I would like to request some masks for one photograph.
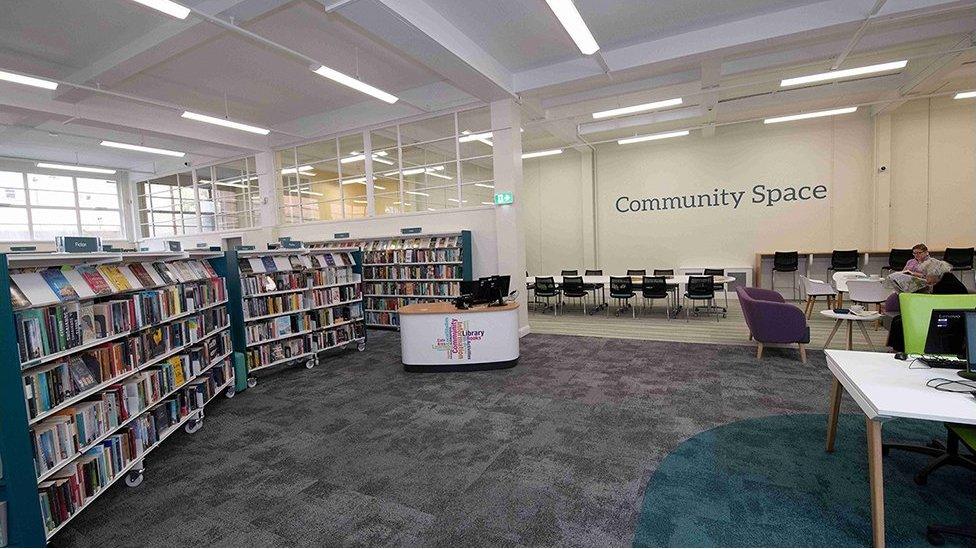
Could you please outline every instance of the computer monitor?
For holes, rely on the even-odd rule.
[[[966,313],[972,310],[952,309],[936,309],[932,311],[924,350],[926,354],[939,355],[951,355],[966,359],[964,352],[966,341]]]
[[[960,376],[967,379],[976,380],[976,310],[970,310],[965,312],[964,320],[965,338],[965,352],[967,363],[967,370],[957,372]]]
[[[460,281],[460,294],[466,296],[474,296],[478,293],[480,286],[480,281],[474,280],[476,281]]]
[[[462,281],[460,284],[460,292],[462,296],[470,296],[469,302],[473,304],[484,303],[490,303],[499,301],[509,294],[510,276],[506,275],[502,276],[494,275],[496,276],[483,277],[475,281]]]

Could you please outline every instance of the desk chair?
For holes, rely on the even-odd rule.
[[[578,270],[562,270],[560,274],[562,276],[578,276]]]
[[[714,289],[716,292],[721,291],[724,293],[725,301],[725,307],[718,307],[715,309],[721,309],[724,318],[727,316],[728,304],[728,296],[727,285],[723,283],[714,283]],[[717,276],[724,277],[725,273],[724,269],[714,268],[705,268],[703,271],[703,275],[710,276]]]
[[[626,274],[628,275],[626,276],[639,276],[641,277],[646,276],[646,269],[628,269]]]
[[[621,277],[617,277],[611,276],[609,285],[610,297],[617,300],[620,307],[615,313],[615,316],[619,316],[619,313],[629,308],[632,310],[632,318],[636,318],[635,310],[630,304],[630,299],[635,297],[635,293],[633,287],[633,281],[629,276]],[[609,306],[606,313],[609,317]]]
[[[804,312],[807,319],[810,318],[815,306],[817,298],[822,297],[826,299],[827,308],[829,309],[834,307],[833,301],[837,294],[835,289],[829,284],[819,280],[811,279],[802,275],[800,277],[807,298]]]
[[[552,307],[553,309],[554,316],[556,316],[561,296],[561,291],[555,283],[553,277],[536,277],[535,282],[535,295],[536,299],[541,297],[546,299],[546,308],[550,308],[549,298],[556,298],[556,305]]]
[[[927,527],[926,538],[934,545],[940,546],[944,544],[944,535],[951,535],[964,537],[976,540],[976,528],[972,525],[950,525],[932,524]],[[976,452],[976,429],[972,426],[953,424],[946,424],[948,431],[947,446],[946,450],[947,454],[952,451],[953,443],[958,453],[958,443],[961,442],[971,454]],[[959,464],[953,460],[961,458],[971,463],[972,459],[968,457],[959,456],[955,458],[946,458],[947,461],[953,461],[953,464]],[[925,468],[928,469],[941,458],[936,458]],[[936,468],[950,463],[941,462]],[[965,464],[966,468],[971,468],[970,464]],[[930,473],[934,469],[927,471]]]
[[[913,258],[912,249],[890,249],[888,263],[881,270],[881,275],[884,276],[886,272],[896,272],[904,270],[905,266],[909,260]]]
[[[673,295],[673,305],[676,312],[679,306],[678,299],[678,291],[679,285],[670,283],[666,285],[668,289]],[[675,271],[672,269],[653,269],[653,276],[663,276],[667,278],[675,276]]]
[[[831,256],[831,263],[827,270],[837,272],[849,272],[858,270],[858,264],[859,254],[857,250],[833,250]]]
[[[930,474],[947,465],[958,465],[976,472],[976,429],[970,426],[946,423],[947,437],[945,444],[938,440],[934,439],[924,446],[899,443],[888,443],[881,445],[884,456],[892,449],[903,450],[928,455],[934,457],[914,477],[915,484],[925,485]],[[960,453],[960,442],[967,450],[969,455]]]
[[[797,299],[797,282],[796,278],[799,264],[799,254],[795,251],[790,251],[786,252],[774,252],[773,264],[771,276],[771,289],[775,292],[775,280],[777,272],[792,273],[793,282],[793,290],[794,300]]]
[[[714,276],[697,276],[691,275],[689,279],[684,296],[686,300],[697,301],[705,301],[707,305],[714,309],[715,289]],[[686,308],[686,322],[689,322],[689,310]],[[716,321],[719,322],[719,317],[716,313]],[[696,315],[700,313],[696,308]]]
[[[943,256],[943,260],[951,264],[954,271],[969,271],[973,270],[974,253],[976,254],[973,247],[968,248],[946,248]]]
[[[642,280],[641,291],[644,302],[642,306],[642,317],[649,298],[651,301],[651,307],[653,311],[653,299],[670,299],[670,293],[665,277],[661,276],[652,277],[644,276]],[[666,315],[668,320],[670,320],[670,303],[666,303]]]
[[[604,292],[605,286],[603,283],[595,283],[593,284],[586,284],[585,288],[593,292],[594,303],[598,309],[601,307],[606,305]],[[603,271],[600,269],[586,269],[584,272],[584,276],[603,276]],[[597,303],[596,291],[599,290],[603,299],[603,303]]]
[[[562,286],[563,298],[575,299],[579,299],[583,309],[583,313],[586,314],[586,299],[589,295],[584,286],[583,279],[581,276],[564,276],[563,279]]]

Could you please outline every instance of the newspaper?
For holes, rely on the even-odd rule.
[[[898,272],[890,274],[885,280],[884,287],[892,289],[901,292],[914,293],[924,289],[927,285],[925,280],[904,272]]]

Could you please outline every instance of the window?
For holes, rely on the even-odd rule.
[[[261,198],[254,156],[242,159],[140,182],[138,186],[138,198],[140,233],[143,238],[184,235],[252,227],[260,224],[260,212]]]
[[[108,239],[124,239],[119,191],[116,180],[99,179],[16,171],[0,171],[0,240],[10,241],[53,240],[55,236],[68,235],[97,236]]]

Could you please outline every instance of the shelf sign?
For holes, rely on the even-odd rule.
[[[350,237],[350,233],[346,232],[341,232],[343,233],[334,233],[334,238],[337,239],[341,239],[348,238]]]
[[[291,240],[291,237],[286,236],[284,237],[279,237],[278,239],[279,243],[283,243]]]
[[[282,249],[302,249],[303,245],[302,241],[297,241],[288,239],[290,240],[283,241],[279,242]]]
[[[207,249],[209,248],[209,244],[205,242],[200,242],[196,243],[196,248],[199,249]]]
[[[57,236],[55,240],[58,251],[69,253],[88,253],[100,251],[101,246],[99,237]]]
[[[421,227],[411,227],[409,228],[402,228],[401,230],[401,234],[419,234],[423,231]]]
[[[38,247],[34,246],[11,246],[10,249],[13,252],[23,252],[36,251]]]
[[[494,194],[494,205],[509,205],[514,203],[514,193],[510,192],[502,192]]]
[[[237,245],[234,250],[241,251],[251,251],[255,250],[255,246],[253,245]]]

